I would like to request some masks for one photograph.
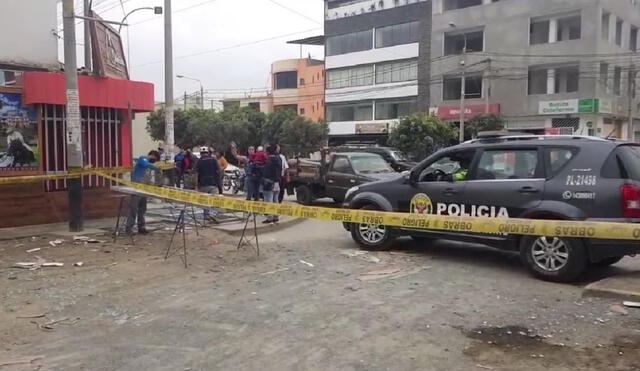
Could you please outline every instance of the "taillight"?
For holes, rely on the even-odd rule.
[[[623,214],[624,218],[640,218],[640,187],[635,186],[626,184],[621,187],[622,205]]]

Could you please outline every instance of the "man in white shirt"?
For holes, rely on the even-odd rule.
[[[280,158],[282,166],[281,172],[280,183],[280,189],[278,197],[279,203],[282,203],[284,198],[285,192],[285,187],[288,182],[288,171],[289,167],[286,156],[282,153],[282,149],[280,145],[277,145],[276,150]]]

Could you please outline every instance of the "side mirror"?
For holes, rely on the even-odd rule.
[[[408,176],[409,184],[416,184],[418,181],[419,174],[415,171],[412,171],[408,173]]]

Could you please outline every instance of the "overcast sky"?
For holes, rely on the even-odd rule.
[[[278,59],[299,58],[300,46],[286,44],[286,41],[323,34],[322,26],[324,10],[324,0],[173,0],[173,23],[174,75],[180,74],[202,80],[205,89],[211,90],[208,97],[219,97],[230,89],[265,88],[269,86],[270,63]],[[134,14],[126,21],[129,25],[130,67],[131,79],[155,83],[157,101],[164,101],[163,42],[163,17],[154,15],[152,11],[141,11]],[[96,10],[104,19],[121,21],[123,13],[118,0],[94,0]],[[175,96],[181,96],[185,91],[192,92],[199,90],[199,84],[194,81],[175,78],[174,89]],[[123,0],[127,12],[136,8],[161,5],[164,0]],[[312,57],[323,59],[323,48],[304,46],[303,51],[305,57],[310,53]],[[126,54],[127,42],[127,31],[124,27],[122,33]],[[79,49],[80,65],[82,65],[82,51]],[[102,11],[115,5],[119,5],[111,10]]]

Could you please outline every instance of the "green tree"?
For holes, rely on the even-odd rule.
[[[457,136],[457,132],[452,127],[449,123],[443,121],[436,117],[423,114],[418,114],[402,118],[396,126],[391,130],[388,143],[416,159],[422,159],[434,152],[440,149],[451,145]]]
[[[499,131],[505,129],[505,121],[502,116],[494,114],[488,114],[486,115],[478,116],[468,121],[465,130],[466,136],[474,138],[477,138],[479,132],[488,131]]]

